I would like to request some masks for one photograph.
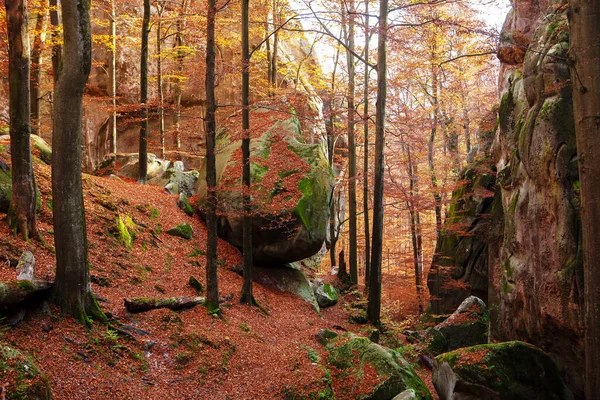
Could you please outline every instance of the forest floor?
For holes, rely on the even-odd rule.
[[[342,296],[339,304],[317,313],[304,300],[274,288],[255,284],[254,293],[257,300],[269,313],[238,304],[242,278],[227,268],[241,264],[240,251],[219,239],[219,293],[230,300],[223,304],[223,318],[211,316],[203,306],[177,312],[164,309],[135,314],[125,311],[123,298],[196,296],[196,292],[187,284],[191,274],[204,283],[204,258],[206,227],[198,216],[189,217],[176,206],[177,196],[166,194],[161,187],[83,175],[92,288],[99,298],[102,309],[121,322],[139,329],[130,339],[98,323],[87,329],[52,306],[49,312],[30,313],[16,326],[2,328],[0,342],[28,353],[51,382],[53,399],[280,399],[293,392],[300,398],[318,398],[330,384],[338,399],[352,399],[371,388],[369,379],[349,379],[330,371],[315,360],[314,354],[326,357],[325,348],[316,341],[315,334],[323,327],[340,332],[346,330],[366,337],[371,330],[370,326],[349,323],[350,303],[358,301],[357,291]],[[53,280],[54,268],[50,167],[36,161],[35,171],[42,198],[39,227],[46,244],[26,243],[10,234],[5,222],[0,223],[0,280],[13,280],[15,276],[14,262],[25,249],[34,252],[37,278]],[[382,335],[382,343],[395,349],[404,344],[403,330],[414,326],[416,302],[412,277],[407,277],[394,280],[394,294],[384,306],[386,334]],[[136,224],[137,234],[131,250],[118,241],[116,221],[119,214],[131,217]],[[190,241],[165,234],[166,230],[180,223],[192,225],[194,236]],[[415,367],[434,395],[430,371],[417,365],[414,352],[404,351],[405,356]],[[335,278],[315,271],[313,275],[329,281]]]

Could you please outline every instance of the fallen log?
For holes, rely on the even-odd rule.
[[[163,299],[157,298],[135,298],[130,300],[124,299],[125,308],[132,313],[137,313],[163,308],[167,308],[173,310],[180,310],[194,307],[198,305],[202,305],[205,301],[205,297],[172,297]]]

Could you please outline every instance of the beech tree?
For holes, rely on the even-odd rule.
[[[16,231],[20,232],[26,241],[32,236],[37,236],[36,223],[36,190],[32,164],[30,138],[31,129],[30,122],[30,87],[29,83],[30,75],[30,70],[27,5],[25,0],[5,1],[8,33],[9,73],[9,105],[12,173],[12,195],[9,216],[9,225]]]
[[[372,241],[367,312],[367,319],[376,326],[380,326],[381,296],[381,276],[383,241],[384,188],[384,164],[385,130],[386,101],[387,91],[387,50],[388,18],[388,0],[380,0],[379,9],[378,49],[377,64],[377,90],[375,144],[375,162]]]
[[[206,73],[205,78],[206,100],[205,132],[206,142],[206,182],[207,186],[206,205],[207,240],[206,261],[206,284],[207,288],[206,305],[210,313],[219,311],[218,296],[217,251],[217,227],[216,166],[215,152],[216,130],[216,115],[215,80],[215,19],[217,10],[216,5],[216,0],[208,0],[206,31]]]
[[[600,267],[598,263],[600,259],[600,177],[600,62],[600,24],[598,23],[600,15],[600,2],[593,0],[571,0],[569,16],[571,35],[571,44],[570,55],[572,59],[572,73],[574,112],[581,187],[582,219],[585,292],[585,388],[586,398],[593,399],[600,391],[600,328]]]
[[[243,171],[242,175],[243,195],[243,284],[240,302],[252,305],[254,304],[252,285],[252,272],[253,268],[252,251],[252,222],[250,198],[250,131],[249,98],[249,65],[250,61],[249,44],[249,20],[248,16],[249,0],[242,0],[242,111],[242,128],[243,132],[242,143],[242,155]]]
[[[64,41],[62,52],[62,61],[55,77],[53,134],[52,183],[54,230],[54,236],[56,252],[56,274],[52,295],[54,300],[64,312],[74,315],[80,322],[88,324],[90,317],[103,321],[107,318],[100,309],[91,291],[89,272],[87,236],[81,174],[82,102],[84,89],[91,69],[92,53],[92,42],[90,18],[90,2],[86,0],[61,0],[61,8],[63,21]]]
[[[144,0],[144,10],[142,26],[142,40],[141,49],[140,72],[140,101],[142,108],[142,119],[140,128],[139,143],[139,176],[138,181],[142,184],[146,184],[147,178],[148,135],[149,126],[148,97],[148,50],[150,14],[150,0]]]

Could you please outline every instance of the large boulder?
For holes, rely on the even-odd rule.
[[[51,398],[51,388],[49,379],[39,369],[34,363],[32,359],[18,350],[8,346],[0,345],[0,378],[3,383],[4,394],[8,394],[7,398],[16,399],[46,400]]]
[[[432,354],[437,354],[465,347],[488,343],[489,321],[488,309],[483,301],[475,296],[471,296],[463,301],[456,311],[444,321],[432,328],[427,329],[424,336],[428,346],[428,352]]]
[[[537,347],[520,341],[481,345],[462,349],[440,355],[434,360],[433,377],[433,383],[441,400],[464,399],[517,400],[544,399],[561,400],[572,400],[573,396],[564,383],[556,366],[550,357]]]
[[[261,285],[271,287],[281,291],[293,294],[303,299],[312,306],[315,311],[320,311],[319,306],[315,298],[310,282],[304,273],[296,263],[286,264],[287,265],[272,266],[268,268],[254,267],[253,280]]]
[[[251,172],[253,213],[252,226],[254,260],[260,265],[275,265],[289,263],[308,258],[320,250],[326,238],[329,215],[329,200],[334,181],[332,170],[328,164],[326,147],[322,142],[309,143],[303,133],[299,119],[294,114],[257,109],[252,114],[252,119],[262,122],[253,133],[251,148]],[[216,156],[219,207],[218,214],[218,235],[236,247],[242,248],[242,237],[241,146],[241,140],[232,140],[226,131],[219,135],[220,149]],[[206,197],[205,164],[200,172],[197,189],[201,211]]]
[[[332,366],[345,371],[361,375],[364,368],[368,365],[373,368],[382,380],[365,399],[380,400],[390,400],[408,390],[414,390],[416,399],[432,399],[431,395],[423,382],[410,364],[404,359],[400,353],[372,342],[367,338],[345,335],[333,339],[328,346],[328,363]]]

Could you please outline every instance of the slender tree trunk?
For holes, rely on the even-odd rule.
[[[147,180],[148,139],[149,122],[148,101],[148,50],[149,34],[150,12],[150,0],[144,0],[144,12],[142,26],[142,39],[141,50],[140,73],[140,102],[142,109],[142,119],[140,128],[139,147],[139,175],[138,182],[142,184],[146,184]]]
[[[249,4],[249,0],[242,0],[242,111],[242,124],[243,136],[242,140],[243,188],[243,207],[244,211],[243,220],[243,284],[240,302],[246,304],[253,305],[252,278],[253,267],[252,250],[252,220],[250,198],[250,130],[249,97],[249,79],[250,75],[249,68],[250,59],[249,52],[249,19],[248,14]]]
[[[60,33],[59,28],[61,24],[61,19],[60,10],[57,4],[57,0],[50,0],[50,21],[52,28],[52,37],[53,41],[52,54],[52,63],[53,77],[55,84],[57,78],[60,67],[62,56],[62,47],[59,43],[61,34]]]
[[[336,74],[340,51],[337,47],[332,74],[331,85],[330,106],[328,122],[326,126],[328,139],[328,159],[330,167],[334,170],[336,140],[335,123],[335,101],[336,79]],[[330,260],[332,269],[336,264],[336,246],[338,238],[337,219],[336,217],[339,204],[335,199],[335,187],[334,187],[331,194],[330,205],[330,219],[329,223],[330,243]]]
[[[346,53],[347,57],[348,83],[347,102],[347,126],[348,148],[348,199],[349,221],[349,265],[351,281],[356,284],[358,280],[357,255],[357,215],[356,192],[356,155],[355,132],[355,104],[354,100],[355,92],[355,66],[353,53],[355,48],[354,43],[355,13],[354,4],[354,0],[349,0],[348,5],[348,22],[347,49]]]
[[[218,297],[217,252],[217,220],[216,211],[217,207],[216,188],[216,171],[215,148],[216,124],[215,73],[215,32],[216,0],[208,0],[207,23],[206,66],[206,75],[205,79],[206,91],[206,114],[205,121],[206,143],[206,178],[207,188],[206,205],[207,209],[206,214],[207,227],[206,276],[207,293],[206,304],[209,312],[218,312],[219,308]]]
[[[428,160],[431,178],[433,194],[435,204],[436,230],[437,234],[436,237],[438,240],[442,227],[442,199],[438,187],[438,183],[435,168],[434,158],[435,150],[435,140],[437,132],[437,128],[439,123],[439,102],[438,98],[439,88],[438,78],[436,68],[433,62],[435,59],[435,52],[432,52],[432,64],[431,68],[432,74],[432,97],[433,115],[431,131],[428,147]]]
[[[270,76],[269,81],[273,87],[273,89],[277,89],[277,65],[278,53],[279,35],[278,30],[274,33],[273,37],[272,54],[271,59]],[[277,2],[277,0],[273,0],[272,5],[273,18],[274,30],[279,26],[279,12]]]
[[[371,264],[371,274],[369,278],[369,288],[367,312],[367,319],[376,326],[380,326],[381,294],[381,277],[383,238],[384,166],[385,130],[385,115],[387,88],[386,82],[387,66],[387,51],[386,47],[388,27],[388,0],[380,0],[379,7],[379,25],[377,71],[378,72],[376,114],[374,194],[373,211],[373,224]]]
[[[12,195],[9,216],[9,225],[22,234],[24,240],[28,241],[30,236],[37,236],[36,223],[36,193],[34,176],[32,164],[30,138],[31,129],[30,122],[30,85],[29,46],[27,4],[25,0],[14,0],[5,2],[9,50],[9,103],[12,180]]]
[[[55,81],[53,134],[52,141],[53,154],[52,161],[52,183],[54,227],[54,234],[56,253],[56,276],[53,288],[53,297],[55,301],[64,312],[74,315],[82,323],[89,324],[89,316],[105,322],[106,318],[100,309],[91,291],[89,276],[87,236],[81,175],[82,99],[87,79],[91,70],[92,41],[89,9],[91,4],[85,0],[61,0],[64,36],[63,62]]]
[[[30,105],[31,127],[31,133],[39,135],[40,133],[40,94],[42,54],[46,25],[46,14],[49,2],[45,0],[40,3],[39,8],[36,13],[35,34],[34,36],[33,47],[31,51],[31,68]]]
[[[181,8],[180,16],[177,22],[177,31],[175,41],[175,45],[177,49],[177,56],[178,72],[179,76],[175,88],[176,101],[175,124],[175,137],[177,150],[181,150],[181,108],[183,75],[185,71],[184,66],[184,61],[185,55],[182,49],[184,45],[183,33],[186,27],[186,19],[185,15],[187,11],[187,0],[183,0]]]
[[[159,98],[158,110],[159,120],[160,155],[160,157],[164,159],[165,155],[165,132],[164,109],[164,93],[163,88],[162,65],[162,14],[164,9],[162,3],[157,3],[157,18],[158,16],[157,25],[156,42],[157,62],[157,90]]]
[[[365,64],[363,100],[364,106],[364,147],[363,152],[364,156],[363,173],[363,212],[364,224],[365,246],[365,292],[368,294],[370,270],[370,235],[369,212],[369,113],[369,68],[368,64],[369,58],[369,0],[365,0]]]
[[[408,166],[407,164],[410,182],[409,187],[409,202],[410,226],[413,251],[413,259],[415,275],[415,284],[418,303],[418,311],[420,315],[423,311],[423,306],[422,302],[423,292],[423,285],[422,281],[423,275],[422,258],[423,260],[422,235],[420,217],[420,213],[416,210],[415,203],[415,199],[418,195],[419,190],[417,185],[418,177],[417,164],[413,163],[410,148],[407,143],[406,147]]]
[[[600,253],[600,180],[600,23],[600,3],[596,0],[571,0],[569,17],[571,33],[572,74],[574,110],[579,166],[579,176],[581,184],[582,221],[585,289],[585,366],[586,381],[585,388],[586,398],[591,399],[596,397],[600,391],[600,317]]]
[[[271,51],[271,45],[270,40],[268,37],[265,41],[266,54],[267,64],[267,80],[270,84],[271,82],[271,77],[272,75],[271,70],[272,66],[271,61],[272,56]],[[264,23],[265,37],[268,36],[270,31],[268,17],[267,16],[267,20]]]
[[[117,88],[116,65],[116,60],[117,52],[116,48],[117,44],[116,35],[116,19],[115,0],[111,0],[110,4],[111,8],[110,22],[111,38],[112,49],[111,54],[111,58],[109,68],[110,89],[109,94],[111,97],[111,102],[112,108],[110,124],[111,140],[111,150],[113,153],[117,153],[117,114],[116,105]]]

